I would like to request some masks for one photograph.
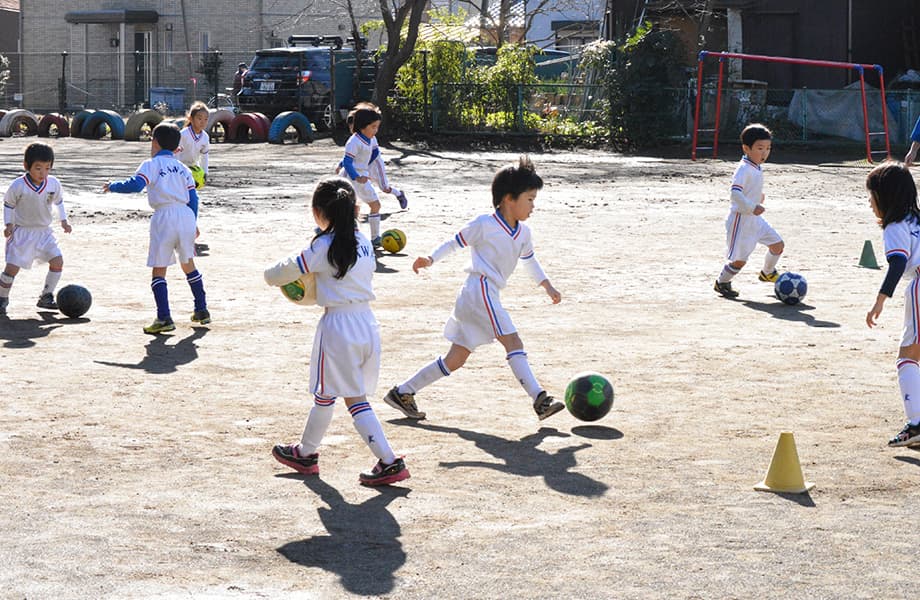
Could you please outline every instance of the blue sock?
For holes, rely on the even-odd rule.
[[[165,278],[159,277],[154,277],[151,283],[151,287],[157,308],[157,319],[162,320],[170,319],[170,314],[167,285]]]
[[[194,307],[195,311],[202,311],[207,309],[204,286],[201,274],[196,269],[186,275],[188,283],[194,296]]]

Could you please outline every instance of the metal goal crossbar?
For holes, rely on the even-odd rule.
[[[873,154],[884,154],[889,158],[890,152],[889,131],[886,104],[883,68],[879,65],[853,63],[808,59],[723,52],[711,52],[703,50],[699,54],[698,62],[697,87],[691,157],[692,161],[696,159],[697,150],[712,150],[713,158],[717,157],[724,63],[725,59],[735,59],[836,68],[851,69],[857,72],[859,77],[863,115],[863,126],[865,134],[866,158],[871,163]],[[703,63],[709,57],[718,57],[719,63],[716,97],[715,122],[713,129],[700,129],[700,109],[702,93]],[[864,73],[866,69],[872,69],[878,73],[880,84],[883,131],[870,132]],[[700,132],[713,132],[712,146],[698,146]],[[884,137],[885,150],[872,151],[871,146],[872,137]]]

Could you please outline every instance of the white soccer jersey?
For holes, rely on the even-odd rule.
[[[181,139],[179,149],[175,156],[180,161],[184,164],[191,167],[197,165],[201,167],[207,175],[208,171],[209,145],[209,136],[206,131],[202,131],[201,134],[196,134],[190,125],[185,127],[181,131]]]
[[[431,253],[432,262],[440,260],[457,250],[469,246],[471,250],[471,261],[465,270],[469,273],[485,276],[489,281],[500,289],[504,288],[519,259],[523,260],[524,264],[532,278],[539,284],[546,279],[545,273],[534,255],[530,229],[521,221],[514,228],[510,227],[498,211],[491,214],[481,215],[470,222],[451,239],[440,246]]]
[[[367,238],[356,229],[355,234],[358,241],[357,260],[342,279],[335,279],[336,268],[328,261],[327,254],[333,238],[329,235],[320,236],[298,254],[282,261],[266,274],[267,283],[274,285],[283,285],[297,279],[304,274],[310,272],[315,273],[317,304],[324,307],[346,306],[350,304],[367,303],[375,299],[372,286],[373,275],[376,270],[376,257],[371,245]]]
[[[347,141],[345,147],[345,155],[352,158],[354,168],[360,176],[368,176],[370,162],[373,151],[376,146],[376,138],[369,139],[359,133],[353,133]]]
[[[896,255],[903,255],[908,261],[902,278],[909,279],[917,278],[920,271],[920,222],[915,218],[911,217],[900,221],[888,224],[884,229],[883,234],[886,258]]]
[[[136,174],[145,180],[149,205],[155,209],[172,204],[188,205],[189,199],[189,190],[195,189],[195,182],[189,169],[175,158],[167,151],[162,151],[155,156],[146,160],[138,167]]]
[[[756,165],[745,156],[739,162],[732,177],[731,190],[731,210],[744,215],[750,215],[761,202],[763,186],[763,175],[760,166]]]
[[[49,175],[39,186],[33,183],[27,174],[23,174],[10,185],[4,197],[4,207],[12,212],[12,221],[9,221],[9,211],[5,218],[5,222],[11,222],[18,227],[39,228],[51,226],[53,218],[53,206],[58,210],[59,221],[66,220],[66,214],[64,210],[61,184],[55,177]]]

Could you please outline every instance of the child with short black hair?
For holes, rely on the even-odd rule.
[[[265,270],[264,277],[270,285],[281,286],[296,280],[306,273],[314,273],[317,303],[325,309],[315,331],[309,383],[314,402],[299,443],[274,445],[272,454],[276,460],[300,473],[310,475],[319,473],[317,449],[332,419],[336,397],[342,396],[353,419],[353,425],[378,461],[372,469],[359,475],[359,481],[365,485],[384,485],[407,479],[410,475],[402,458],[395,455],[367,398],[376,389],[380,363],[381,344],[378,325],[369,304],[375,299],[371,282],[376,268],[376,257],[370,242],[357,230],[355,193],[349,182],[337,176],[319,181],[312,198],[313,217],[321,232],[313,238],[308,247]]]
[[[763,176],[761,166],[768,158],[772,145],[772,134],[766,126],[755,122],[745,127],[740,136],[744,155],[733,173],[730,196],[731,204],[729,215],[726,220],[727,260],[713,287],[716,292],[727,298],[735,298],[740,294],[732,288],[731,281],[745,265],[758,243],[768,246],[763,268],[758,276],[759,281],[775,283],[779,276],[776,266],[784,248],[784,241],[761,215],[764,211]]]
[[[0,277],[0,315],[6,315],[12,284],[20,269],[30,269],[35,261],[46,261],[49,266],[44,285],[36,307],[53,310],[58,308],[54,298],[54,291],[62,275],[63,257],[51,227],[54,208],[65,234],[72,231],[63,202],[62,190],[59,180],[50,174],[54,161],[54,152],[51,146],[37,142],[29,145],[25,150],[23,164],[25,173],[11,184],[4,197],[4,235],[6,239],[6,265]]]
[[[917,308],[920,302],[920,279],[917,272],[920,267],[920,209],[918,205],[916,185],[905,164],[894,162],[885,162],[875,167],[867,176],[866,185],[869,195],[869,203],[882,229],[888,269],[874,304],[865,317],[870,328],[875,326],[887,299],[893,296],[897,283],[902,277],[909,280],[905,290],[905,312],[902,338],[896,363],[900,390],[908,422],[897,435],[889,440],[888,445],[894,447],[920,444],[920,315]]]
[[[444,335],[451,343],[448,353],[423,367],[409,379],[389,390],[384,401],[411,419],[425,419],[425,413],[418,410],[414,397],[418,391],[462,367],[474,349],[497,339],[505,348],[507,362],[516,378],[533,401],[533,409],[541,421],[565,408],[541,387],[531,370],[522,342],[509,315],[501,304],[500,293],[520,259],[534,281],[543,288],[554,304],[561,302],[561,295],[552,285],[535,257],[530,230],[524,223],[532,213],[536,196],[544,184],[528,156],[522,156],[517,164],[507,165],[495,174],[492,184],[492,203],[496,212],[479,216],[426,257],[417,257],[412,266],[416,273],[462,248],[471,247],[471,264],[466,270],[469,274],[457,298],[454,309],[444,328]]]
[[[152,289],[157,309],[157,316],[151,325],[143,328],[145,333],[156,334],[176,329],[169,307],[166,277],[167,267],[175,263],[177,257],[194,297],[194,310],[190,320],[200,324],[210,323],[211,317],[207,307],[202,277],[194,263],[195,250],[194,246],[198,200],[191,171],[174,157],[174,152],[179,146],[181,134],[175,124],[161,123],[154,128],[151,143],[151,158],[144,161],[138,168],[134,176],[124,181],[105,183],[103,192],[129,193],[142,191],[146,186],[149,205],[155,210],[150,223],[150,240],[147,265],[152,268]]]
[[[388,181],[376,136],[380,126],[382,117],[377,105],[367,102],[361,102],[348,115],[349,124],[352,134],[345,146],[345,155],[341,163],[345,175],[353,184],[357,197],[369,206],[370,212],[368,219],[373,247],[380,247],[380,202],[373,185],[375,181],[383,192],[393,194],[399,202],[401,209],[406,209],[408,204],[405,194],[400,190],[390,185]]]

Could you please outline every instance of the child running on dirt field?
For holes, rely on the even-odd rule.
[[[513,373],[533,401],[533,408],[541,421],[563,409],[565,405],[556,401],[540,386],[531,370],[522,342],[509,315],[501,305],[500,293],[520,259],[535,282],[543,288],[554,304],[561,302],[561,294],[552,286],[534,254],[530,229],[523,223],[532,213],[536,196],[544,184],[528,156],[522,156],[517,165],[508,165],[497,172],[492,181],[492,202],[496,212],[477,217],[426,257],[417,257],[412,266],[416,273],[462,248],[471,247],[471,264],[466,269],[469,275],[457,298],[454,309],[444,328],[444,335],[451,343],[448,353],[423,367],[409,379],[389,390],[384,401],[411,419],[425,419],[425,413],[418,410],[414,398],[418,391],[462,367],[474,349],[497,338],[507,352],[506,358]]]
[[[775,268],[784,249],[783,240],[761,215],[764,211],[763,176],[761,166],[767,159],[771,151],[772,133],[763,124],[749,124],[741,133],[742,148],[744,155],[735,170],[732,180],[730,197],[731,201],[730,211],[726,221],[727,261],[715,282],[713,290],[727,298],[735,298],[740,294],[732,288],[731,281],[742,269],[758,243],[768,246],[763,268],[757,278],[764,282],[775,282],[779,275]]]
[[[49,266],[44,285],[36,307],[53,310],[58,308],[54,298],[54,291],[62,275],[63,258],[52,228],[53,210],[56,209],[62,228],[67,234],[73,230],[68,222],[59,181],[49,174],[54,162],[54,151],[48,144],[32,143],[25,149],[23,165],[26,172],[11,184],[4,197],[4,235],[6,239],[6,266],[0,277],[0,315],[6,315],[11,288],[15,277],[22,268],[29,269],[36,260],[47,261]]]
[[[378,325],[369,304],[375,299],[371,282],[376,268],[375,253],[367,238],[358,231],[355,212],[356,198],[352,186],[344,178],[330,177],[319,182],[312,197],[313,218],[322,231],[299,253],[279,262],[265,271],[265,281],[271,285],[281,286],[296,280],[307,272],[315,275],[317,304],[326,308],[315,331],[309,385],[315,401],[298,444],[275,445],[271,452],[277,461],[303,474],[319,474],[318,449],[333,416],[335,399],[341,395],[353,419],[353,426],[378,460],[372,469],[359,475],[360,483],[371,486],[390,484],[409,478],[410,474],[402,458],[395,455],[367,398],[367,393],[376,389],[379,372],[381,345]]]
[[[352,135],[345,144],[345,154],[341,164],[346,176],[353,184],[357,197],[368,205],[370,210],[368,217],[372,246],[380,247],[380,202],[373,185],[375,181],[383,192],[393,194],[399,202],[401,209],[406,209],[408,204],[405,194],[388,183],[376,136],[381,123],[381,115],[376,106],[370,103],[360,103],[350,115]]]
[[[209,136],[206,130],[210,114],[208,108],[205,103],[198,101],[192,104],[187,115],[185,125],[181,130],[181,138],[179,147],[176,153],[176,158],[191,169],[195,180],[196,190],[203,188],[207,180],[209,172]],[[207,250],[207,244],[201,244],[197,246],[202,250]],[[198,236],[198,230],[196,226],[196,239]]]
[[[166,275],[168,266],[174,264],[177,256],[194,298],[194,310],[190,320],[202,324],[210,323],[211,317],[207,308],[205,291],[202,278],[194,263],[194,245],[198,200],[191,171],[174,157],[174,151],[178,148],[181,137],[179,129],[173,124],[161,123],[154,128],[151,143],[151,158],[144,161],[138,168],[134,176],[124,181],[105,183],[103,192],[129,193],[142,191],[146,186],[149,205],[155,210],[150,222],[150,238],[147,266],[152,268],[152,289],[157,309],[157,316],[151,325],[144,327],[144,333],[155,334],[176,330],[169,307]]]
[[[913,178],[905,165],[894,162],[886,162],[875,167],[867,176],[866,185],[869,195],[869,203],[882,229],[888,267],[886,275],[873,306],[866,315],[866,323],[870,328],[875,326],[887,299],[893,296],[898,281],[903,277],[911,282],[905,288],[905,310],[903,334],[897,360],[898,381],[908,422],[897,435],[889,440],[888,445],[894,447],[920,444],[920,315],[917,308],[920,302],[920,279],[917,272],[920,267],[920,209],[917,202],[917,191]]]

